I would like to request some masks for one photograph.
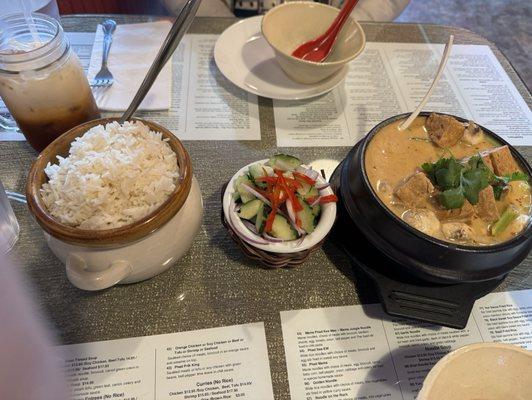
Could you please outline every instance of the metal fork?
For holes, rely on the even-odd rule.
[[[107,66],[108,57],[112,41],[112,36],[116,28],[116,21],[108,19],[102,23],[102,28],[104,36],[103,40],[103,44],[102,65],[100,70],[95,76],[91,83],[91,86],[96,87],[106,87],[112,85],[114,81],[113,75],[112,75]]]

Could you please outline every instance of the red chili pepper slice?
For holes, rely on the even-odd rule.
[[[323,204],[333,202],[337,202],[338,200],[337,196],[333,194],[329,195],[328,195],[320,197],[319,202],[321,204]]]
[[[267,233],[271,232],[276,213],[276,209],[272,209],[267,218],[264,230]]]
[[[285,182],[286,182],[291,188],[296,189],[303,186],[302,185],[302,184],[294,178],[284,177]]]
[[[263,190],[255,186],[253,189],[258,192],[265,197],[271,202],[271,193],[268,193],[268,190]]]
[[[286,177],[284,177],[281,172],[276,171],[281,186],[292,203],[294,211],[295,212],[299,211],[303,209],[302,205],[299,202],[293,191],[289,186],[286,181]]]
[[[319,196],[308,196],[310,197],[306,197],[306,199],[305,199],[308,204],[311,204],[318,199]]]
[[[281,190],[280,192],[279,184],[278,186],[277,184],[273,186],[273,190],[271,196],[271,205],[272,209],[267,218],[265,226],[265,232],[267,233],[271,232],[276,213],[280,202]]]
[[[316,181],[305,175],[301,173],[295,172],[293,172],[294,177],[311,185],[315,185]]]

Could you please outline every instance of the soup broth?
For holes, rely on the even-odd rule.
[[[379,198],[393,213],[415,228],[429,235],[445,241],[475,246],[492,245],[506,241],[520,233],[529,222],[531,207],[531,191],[528,181],[506,146],[502,146],[477,128],[472,138],[465,126],[456,120],[429,120],[433,116],[417,118],[408,129],[402,131],[398,129],[401,120],[390,124],[377,133],[368,144],[365,155],[365,168],[370,183]],[[469,158],[483,159],[480,163],[491,170],[492,182],[479,192],[477,204],[466,199],[461,207],[450,208],[442,197],[445,187],[441,187],[431,174],[421,167],[426,163],[435,163],[443,158],[451,158],[467,169]],[[455,129],[455,138],[450,130],[444,132],[438,131],[442,122],[450,122]],[[499,184],[503,181],[496,176],[519,176],[519,180],[509,182],[502,188]],[[470,122],[471,129],[477,126]]]

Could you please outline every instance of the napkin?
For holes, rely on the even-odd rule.
[[[150,67],[171,27],[171,21],[158,21],[146,23],[118,25],[113,35],[113,40],[110,50],[108,62],[108,67],[114,78],[114,83],[111,87],[94,88],[95,99],[99,108],[103,110],[114,111],[124,111],[129,105]],[[172,85],[171,62],[170,60],[161,71],[150,90],[141,104],[138,110],[160,110],[169,109],[171,104],[171,89]],[[99,24],[96,33],[87,77],[91,81],[100,69],[103,50],[103,35],[102,28]]]

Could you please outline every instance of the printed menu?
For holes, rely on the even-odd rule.
[[[452,350],[465,345],[480,342],[497,342],[512,343],[532,351],[532,290],[524,290],[490,294],[477,301],[465,329],[459,330],[388,316],[378,304],[324,308],[281,312],[281,319],[290,390],[292,400],[310,400],[339,399],[362,400],[373,399],[414,400],[426,375],[438,360]]]
[[[304,101],[284,101],[274,100],[274,114],[278,146],[351,146],[363,137],[370,129],[383,120],[394,115],[413,111],[427,91],[435,75],[444,46],[439,44],[368,42],[363,53],[350,63],[350,69],[343,85],[320,97]],[[425,109],[453,114],[473,120],[498,134],[514,145],[532,145],[532,113],[489,47],[482,45],[454,45],[444,73]]]
[[[261,140],[257,96],[244,91],[236,87],[226,80],[216,67],[213,56],[214,46],[219,35],[205,34],[188,34],[183,39],[173,57],[173,74],[172,105],[170,111],[152,112],[140,112],[135,115],[156,121],[171,130],[182,140]]]
[[[188,34],[183,38],[172,59],[172,67],[173,75],[171,109],[162,111],[137,112],[135,116],[155,121],[168,128],[182,140],[261,140],[257,96],[246,92],[229,83],[216,67],[212,54],[218,35],[202,34]],[[73,49],[79,57],[86,72],[89,66],[95,33],[67,33]],[[2,131],[0,126],[0,140],[6,141],[15,140],[26,140],[21,133],[14,131]],[[7,109],[0,99],[0,115],[7,113]],[[116,115],[110,113],[104,115]]]
[[[71,392],[71,400],[104,399],[143,400],[147,399],[172,400],[194,399],[199,400],[235,400],[255,399],[258,392],[264,400],[273,400],[270,370],[263,322],[250,324],[160,335],[63,346],[59,348],[64,361],[64,369]]]

